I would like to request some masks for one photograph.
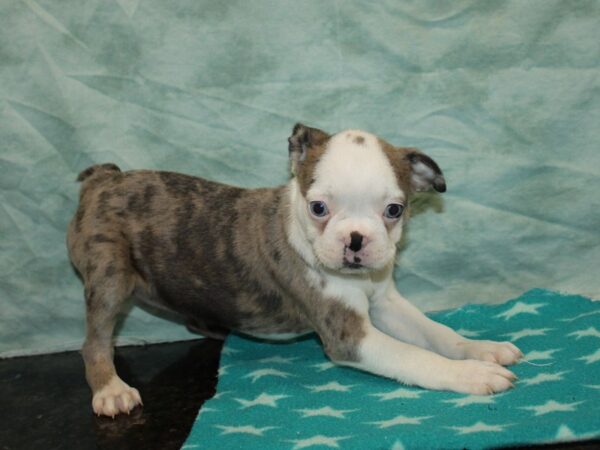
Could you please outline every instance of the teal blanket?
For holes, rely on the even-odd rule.
[[[84,323],[83,289],[68,264],[64,242],[66,228],[77,202],[76,174],[94,162],[114,162],[124,169],[144,168],[180,171],[242,186],[273,186],[288,180],[286,139],[297,120],[330,131],[353,127],[369,130],[396,144],[421,147],[439,163],[446,175],[449,191],[441,197],[423,195],[417,203],[402,249],[396,276],[402,293],[425,310],[445,309],[473,301],[497,302],[538,286],[600,298],[600,280],[595,269],[600,262],[600,126],[600,2],[547,0],[436,1],[360,0],[176,0],[0,0],[0,356],[77,348],[81,345]],[[184,328],[135,309],[120,329],[119,342],[157,342],[191,337]]]
[[[183,449],[292,449],[315,448],[420,450],[437,448],[474,449],[513,445],[600,438],[600,302],[593,302],[585,298],[536,289],[500,306],[471,305],[431,316],[470,337],[513,341],[525,354],[526,361],[512,367],[519,379],[514,390],[495,396],[476,396],[418,389],[348,368],[334,367],[325,357],[316,338],[307,339],[291,344],[261,343],[233,336],[226,341],[221,361],[217,394],[202,407]]]

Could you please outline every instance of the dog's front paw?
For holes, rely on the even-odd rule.
[[[503,365],[511,365],[516,363],[523,357],[523,353],[513,344],[509,342],[498,342],[482,340],[468,340],[457,345],[462,349],[464,359],[475,359],[481,361],[491,362]]]
[[[517,377],[507,369],[496,363],[476,360],[458,360],[452,362],[452,366],[449,372],[451,377],[450,390],[463,393],[479,395],[488,395],[499,392],[505,391],[513,387],[513,382]]]
[[[98,415],[102,415],[109,416],[113,418],[120,413],[128,413],[138,405],[143,404],[140,395],[137,389],[131,387],[121,380],[118,376],[114,376],[104,387],[94,393],[92,403],[94,412]]]

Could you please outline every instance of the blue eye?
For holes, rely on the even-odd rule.
[[[310,210],[310,211],[315,217],[319,217],[319,218],[327,216],[329,212],[327,207],[325,203],[322,201],[312,201],[309,206]]]
[[[397,219],[401,216],[404,209],[404,206],[400,204],[394,203],[388,205],[387,206],[384,212],[384,216],[387,218],[392,219]]]

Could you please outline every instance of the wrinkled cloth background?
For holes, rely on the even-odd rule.
[[[367,129],[398,145],[417,146],[434,158],[446,173],[448,192],[442,196],[422,194],[402,245],[396,277],[402,293],[424,309],[442,309],[473,302],[498,302],[536,286],[600,297],[600,1],[457,1],[453,2],[345,1],[256,1],[66,0],[3,0],[0,11],[0,355],[36,353],[80,347],[84,329],[83,289],[68,263],[64,242],[67,224],[75,210],[78,191],[75,174],[94,162],[116,162],[122,169],[145,168],[180,171],[246,187],[278,185],[288,180],[286,139],[297,120],[332,132],[347,128]],[[154,342],[192,337],[182,327],[134,309],[120,330],[120,342]]]

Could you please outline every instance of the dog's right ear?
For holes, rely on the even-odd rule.
[[[289,155],[291,163],[291,170],[293,175],[297,175],[300,167],[307,157],[312,148],[320,146],[326,142],[330,137],[328,134],[321,130],[314,128],[308,127],[298,122],[293,128],[292,135],[288,138],[289,146]]]

